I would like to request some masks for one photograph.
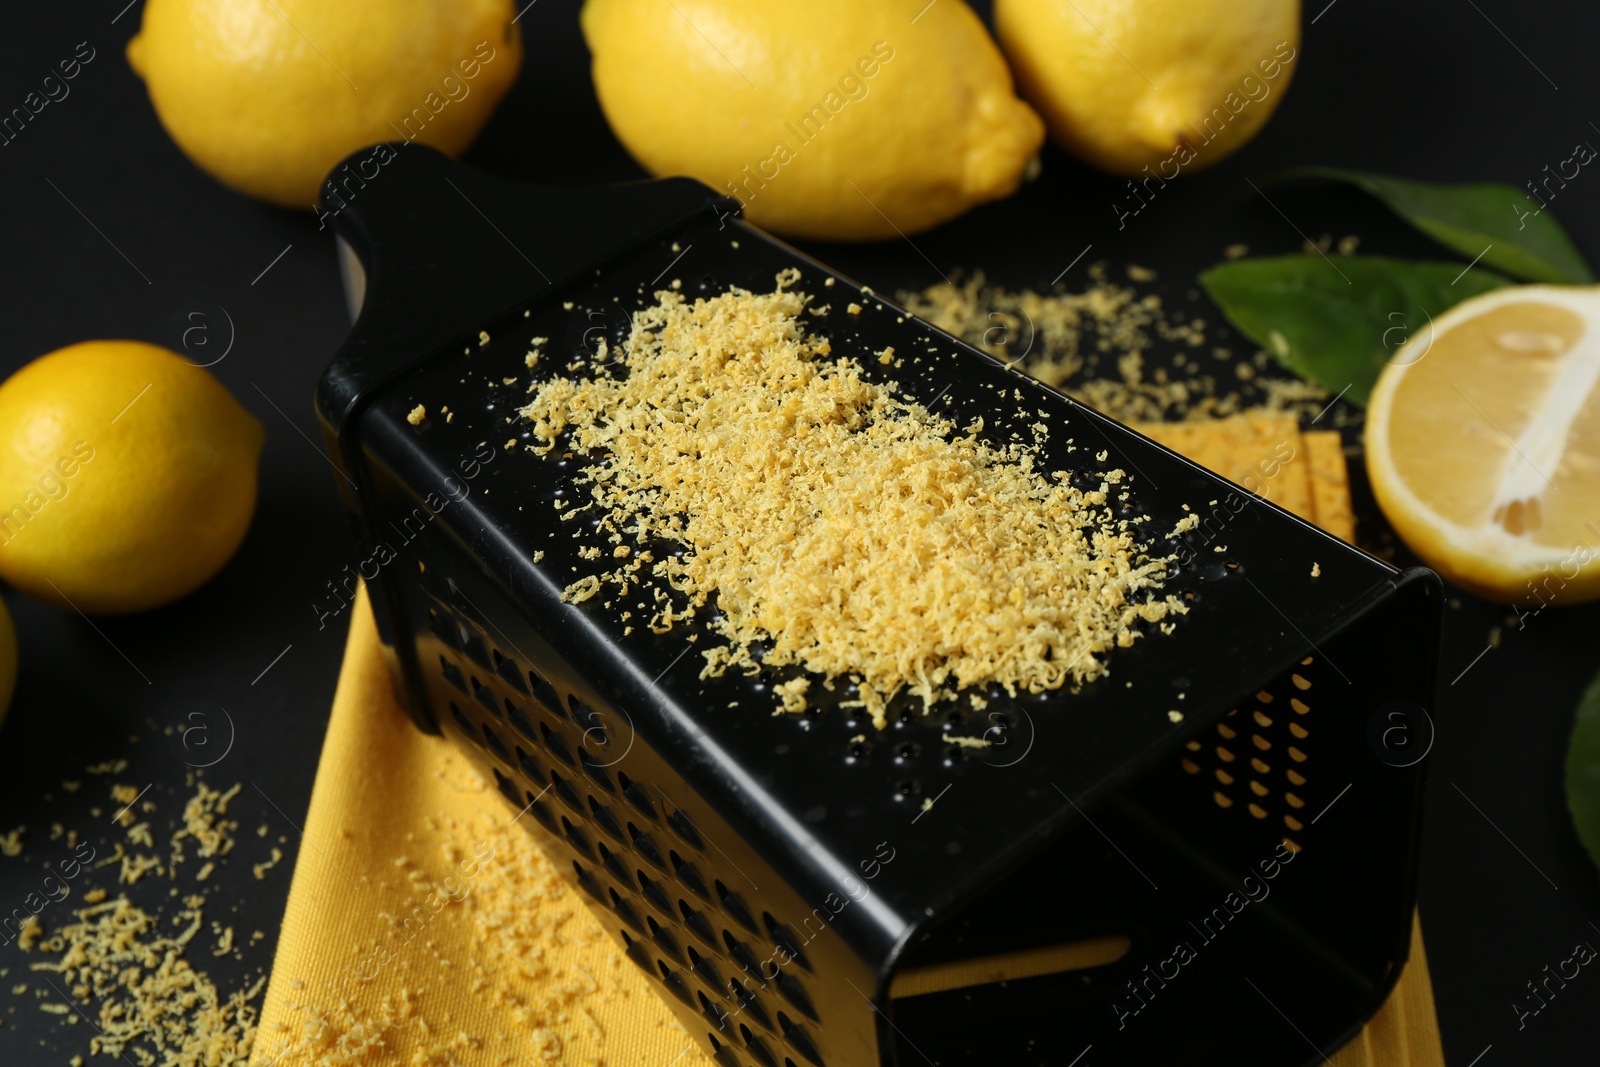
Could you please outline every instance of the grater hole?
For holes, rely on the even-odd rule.
[[[562,816],[560,821],[566,840],[576,849],[587,858],[593,858],[593,850],[582,830],[571,823],[566,817]]]
[[[733,1052],[730,1046],[724,1046],[717,1041],[714,1034],[707,1034],[713,1048],[713,1058],[724,1067],[745,1067]]]
[[[695,909],[686,900],[679,898],[678,903],[679,911],[682,917],[684,925],[697,937],[710,947],[715,948],[715,935],[709,922],[704,914]]]
[[[458,727],[467,737],[475,742],[479,740],[476,724],[469,718],[461,710],[454,702],[450,702],[450,707],[453,719]]]
[[[684,1003],[692,1006],[693,999],[687,986],[679,975],[672,971],[664,960],[657,959],[656,963],[664,983],[675,996]]]
[[[586,775],[594,782],[608,792],[616,792],[616,787],[605,768],[585,751],[580,748],[579,753],[580,764]]]
[[[1225,809],[1231,807],[1233,803],[1232,799],[1220,791],[1214,791],[1213,795],[1213,799],[1217,805]]]
[[[660,926],[652,916],[646,915],[646,920],[653,942],[663,951],[676,962],[681,964],[684,957],[675,940],[669,931]],[[690,949],[691,956],[694,951]]]
[[[737,893],[729,890],[721,880],[716,880],[713,886],[725,912],[753,933],[760,934],[756,924],[741,896]]]
[[[1258,781],[1252,779],[1249,783],[1249,787],[1255,795],[1263,797],[1268,795],[1269,791],[1267,787]]]
[[[1220,768],[1215,768],[1214,774],[1218,782],[1224,785],[1232,785],[1236,779],[1232,775]]]
[[[1258,734],[1253,734],[1251,738],[1252,742],[1258,750],[1265,751],[1270,750],[1272,746],[1270,741]]]
[[[1252,757],[1250,761],[1252,767],[1260,774],[1266,774],[1270,773],[1270,765],[1266,763],[1258,757]]]
[[[1223,746],[1218,745],[1215,750],[1219,758],[1225,762],[1233,762],[1236,758],[1235,754],[1230,750]]]
[[[1200,752],[1203,746],[1201,742],[1197,740],[1190,740],[1185,746],[1187,750],[1194,752]]]
[[[593,707],[579,698],[574,694],[568,694],[567,703],[571,711],[573,720],[584,730],[595,729],[603,730],[604,726],[603,719]]]
[[[608,894],[614,910],[618,916],[631,927],[642,934],[647,931],[632,906],[619,895],[614,888],[608,888]]]
[[[518,805],[522,804],[520,791],[514,782],[497,768],[491,768],[498,788],[513,804]]]
[[[666,864],[660,852],[653,839],[630,821],[626,826],[627,835],[636,851],[654,866],[665,869]]]
[[[557,825],[554,817],[546,806],[531,792],[527,794],[526,807],[545,828],[553,833],[557,832]]]
[[[469,658],[486,670],[492,669],[485,644],[477,633],[463,629],[461,649]]]
[[[1292,759],[1298,762],[1304,762],[1308,758],[1305,753],[1295,746],[1289,746],[1287,750]]]
[[[816,1020],[817,1016],[808,996],[799,982],[790,974],[780,970],[776,977],[775,982],[780,994],[795,1008],[812,1020]]]
[[[524,694],[528,691],[517,664],[500,653],[499,649],[491,649],[491,657],[496,671],[503,680],[519,692]]]
[[[579,885],[586,893],[597,901],[604,902],[604,896],[599,883],[594,877],[592,873],[582,866],[577,860],[573,860],[572,864]],[[647,970],[649,969],[648,956],[641,953],[636,955],[633,951],[635,944],[624,931],[623,936],[628,948],[628,954],[634,961]]]
[[[1298,673],[1291,674],[1291,681],[1295,687],[1303,691],[1308,690],[1312,684],[1308,679]]]
[[[515,750],[517,762],[524,774],[537,783],[544,784],[547,780],[542,769],[535,760],[519,746]]]
[[[1309,735],[1309,731],[1303,727],[1299,723],[1291,722],[1288,724],[1290,732],[1295,738],[1304,740]]]
[[[777,1017],[782,1034],[788,1044],[805,1059],[817,1067],[824,1067],[823,1062],[803,1030],[797,1025],[783,1012],[779,1010]]]
[[[674,809],[667,814],[666,821],[669,827],[684,843],[697,850],[703,850],[704,845],[703,840],[697,829],[685,813],[680,809]]]
[[[776,1061],[760,1039],[751,1032],[747,1025],[740,1023],[739,1028],[740,1034],[744,1041],[747,1048],[756,1058],[763,1067],[777,1067]]]
[[[494,715],[498,717],[500,713],[495,694],[476,677],[472,676],[470,680],[472,693],[476,700]]]
[[[718,1030],[726,1031],[729,1029],[726,1012],[707,998],[703,991],[695,991],[703,1014]],[[736,1058],[733,1062],[737,1062]]]
[[[583,808],[576,791],[553,769],[550,773],[550,789],[554,791],[559,799],[577,814],[583,816]]]
[[[742,1012],[750,1016],[764,1029],[771,1030],[772,1024],[758,996],[742,982],[736,978],[730,978],[729,986]]]
[[[1181,765],[1187,774],[1198,774],[1200,770],[1200,766],[1192,760],[1185,757],[1181,761]]]
[[[1258,725],[1263,728],[1270,728],[1273,724],[1273,720],[1259,710],[1253,711],[1253,718]]]
[[[448,683],[464,694],[468,692],[465,679],[462,673],[456,665],[450,662],[441,654],[439,658],[443,676]]]
[[[1256,700],[1261,703],[1265,704],[1269,704],[1273,702],[1274,698],[1273,694],[1263,689],[1256,694]]]
[[[1237,737],[1237,732],[1223,723],[1217,723],[1217,733],[1224,738],[1231,740]]]
[[[689,888],[697,895],[703,898],[709,898],[709,894],[705,883],[699,872],[693,865],[686,861],[675,851],[669,851],[669,861],[674,873],[680,882]]]
[[[913,741],[903,741],[895,747],[895,758],[897,762],[912,762],[920,753],[920,745]]]
[[[527,673],[527,677],[531,694],[542,706],[553,714],[560,714],[560,705],[558,696],[553,686],[536,671],[530,669]]]
[[[1268,813],[1258,804],[1253,802],[1248,805],[1247,809],[1254,818],[1261,819],[1265,819]]]
[[[636,782],[632,781],[627,775],[619,771],[616,776],[623,795],[630,805],[642,814],[653,821],[657,821],[659,817],[645,789]]]
[[[643,970],[648,973],[654,974],[650,955],[640,942],[636,942],[625,930],[619,931],[625,945],[625,954]],[[574,866],[578,866],[575,861]]]
[[[722,979],[711,960],[699,954],[691,945],[687,950],[691,969],[701,980],[724,996]]]
[[[617,855],[609,850],[603,841],[598,841],[596,847],[602,863],[611,875],[624,884],[628,881],[629,876],[627,867]]]
[[[1292,831],[1298,832],[1304,829],[1303,824],[1293,816],[1285,814],[1284,819],[1284,823]]]
[[[762,918],[770,939],[775,948],[781,949],[808,971],[812,969],[807,958],[799,947],[799,939],[794,936],[794,931],[789,927],[777,921],[769,912],[763,911]]]
[[[519,733],[530,740],[537,740],[537,734],[535,728],[522,709],[507,698],[504,703],[505,720]]]
[[[1291,698],[1290,705],[1295,712],[1302,715],[1309,712],[1309,706],[1298,698]]]
[[[916,779],[905,779],[896,784],[895,789],[898,796],[909,799],[921,794],[922,788],[920,781]]]
[[[670,899],[661,884],[653,880],[642,870],[636,870],[636,877],[641,890],[647,899],[662,913],[670,916],[672,909]]]
[[[733,937],[729,931],[723,930],[724,942],[730,946],[728,952],[729,958],[759,985],[766,987],[766,977],[763,973],[761,965],[748,947]],[[770,957],[767,962],[771,965],[772,961]]]
[[[1286,775],[1291,783],[1297,786],[1305,786],[1307,779],[1291,768],[1286,771]]]
[[[1285,801],[1292,807],[1297,808],[1303,808],[1305,803],[1303,799],[1291,792],[1285,792]]]
[[[510,763],[510,753],[505,743],[493,729],[486,725],[481,730],[489,748],[496,756],[506,763]]]
[[[564,763],[570,766],[574,763],[570,750],[562,738],[549,729],[548,725],[541,721],[539,725],[540,734],[545,746],[550,752]]]
[[[626,844],[628,839],[624,835],[621,827],[608,808],[603,805],[591,794],[587,798],[589,809],[594,820],[606,833],[620,842]]]

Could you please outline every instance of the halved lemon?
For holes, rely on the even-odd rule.
[[[1365,435],[1367,466],[1377,501],[1394,528],[1421,559],[1451,581],[1473,593],[1501,602],[1567,604],[1600,597],[1600,287],[1520,286],[1493,291],[1459,304],[1412,337],[1383,371],[1370,397]]]

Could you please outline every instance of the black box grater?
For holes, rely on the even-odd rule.
[[[1429,571],[1400,572],[948,336],[737,218],[736,204],[685,178],[598,189],[540,189],[484,175],[416,145],[363,152],[332,174],[321,207],[338,234],[356,323],[316,394],[398,693],[421,729],[446,733],[500,789],[688,1029],[721,1064],[761,1067],[1197,1062],[1313,1064],[1348,1038],[1385,999],[1407,957],[1442,595]],[[900,697],[883,732],[816,685],[804,715],[772,715],[774,674],[699,679],[700,649],[716,639],[697,622],[662,635],[624,624],[596,598],[575,606],[559,600],[568,582],[596,570],[577,553],[596,539],[592,522],[555,517],[583,456],[530,454],[513,416],[534,376],[624,337],[630,312],[677,279],[691,295],[738,286],[762,293],[787,266],[831,311],[812,322],[842,350],[916,352],[892,376],[961,424],[981,414],[996,442],[1048,415],[1047,469],[1082,470],[1099,451],[1134,476],[1134,502],[1158,534],[1199,512],[1170,588],[1191,605],[1174,630],[1112,653],[1110,675],[1081,689],[940,705],[932,716]],[[533,336],[550,338],[539,370],[523,359]]]

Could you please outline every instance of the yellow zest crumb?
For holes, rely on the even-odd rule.
[[[280,849],[272,847],[269,860],[252,866],[253,875],[258,880],[264,879],[265,872],[276,866],[282,858],[283,854]]]
[[[486,331],[480,330],[478,337],[479,346],[482,347],[490,343],[490,334]]]
[[[1177,710],[1169,710],[1167,716],[1172,723],[1178,723],[1183,721],[1184,717],[1183,713]]]
[[[941,738],[944,742],[964,748],[981,749],[992,746],[992,741],[982,738],[942,733]]]
[[[852,302],[848,304],[846,309],[848,314],[853,315],[859,315],[862,310],[862,306],[856,303]]]
[[[1310,576],[1314,578],[1320,577],[1322,572],[1319,563],[1314,562],[1311,569]]]
[[[426,410],[424,405],[418,404],[408,413],[407,418],[408,423],[414,426],[420,425],[426,417]]]

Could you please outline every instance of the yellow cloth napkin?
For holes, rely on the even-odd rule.
[[[556,870],[548,864],[496,790],[485,786],[445,741],[418,732],[394,702],[364,589],[357,604],[252,1058],[255,1067],[350,1065],[651,1064],[660,1067],[713,1067],[634,966],[627,962]],[[1296,453],[1263,481],[1268,492],[1349,536],[1343,458],[1325,439],[1310,449],[1291,421],[1264,427],[1258,420],[1236,427],[1178,431],[1195,458],[1239,475],[1238,462],[1256,464],[1259,447],[1287,441]],[[1414,926],[1411,961],[1389,1001],[1358,1037],[1332,1058],[1336,1067],[1443,1067],[1420,929]]]

